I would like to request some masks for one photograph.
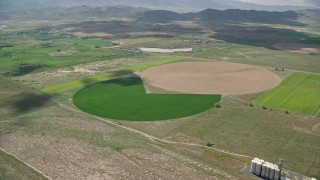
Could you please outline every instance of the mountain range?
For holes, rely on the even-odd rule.
[[[226,22],[230,21],[237,22],[248,22],[288,24],[297,24],[297,20],[302,14],[294,11],[278,12],[248,10],[232,9],[224,10],[208,9],[198,12],[180,13],[164,10],[154,10],[146,8],[126,6],[108,6],[98,7],[83,5],[82,6],[64,7],[56,7],[31,10],[23,10],[8,12],[0,12],[0,19],[6,20],[7,19],[44,19],[48,20],[53,19],[76,19],[83,18],[81,19],[92,18],[129,18],[137,21],[148,22],[159,22],[182,21],[199,21]]]
[[[260,11],[252,10],[247,10],[231,9],[225,10],[208,9],[195,13],[177,13],[170,11],[159,10],[147,11],[143,13],[141,17],[138,17],[140,21],[149,22],[157,22],[180,21],[192,21],[197,20],[197,21],[226,22],[249,22],[254,23],[287,24],[300,24],[296,21],[300,15],[298,13],[293,11],[279,12]]]
[[[161,0],[102,0],[13,0],[0,0],[0,11],[11,11],[25,9],[35,9],[53,7],[61,6],[63,7],[67,7],[83,5],[100,6],[107,6],[122,5],[129,6],[150,8],[160,10],[168,10],[182,12],[191,12],[203,10],[208,8],[221,10],[230,9],[256,10],[277,11],[298,10],[305,9],[309,9],[320,8],[318,7],[313,7],[291,6],[281,6],[261,5],[250,3],[243,2],[236,0],[226,0],[222,1],[218,0]]]

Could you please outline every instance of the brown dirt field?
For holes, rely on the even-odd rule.
[[[299,43],[279,43],[281,44],[276,44],[272,46],[275,48],[281,50],[289,51],[293,52],[310,53],[320,53],[320,45],[303,44]]]
[[[92,33],[78,32],[74,32],[73,34],[77,36],[78,36],[82,37],[80,36],[94,37],[99,38],[110,37],[111,35],[112,34],[108,34],[103,32]]]
[[[79,73],[90,74],[94,74],[98,72],[96,71],[95,71],[83,68],[75,67],[74,66],[73,70],[59,70],[59,72],[66,73]]]
[[[61,57],[68,56],[72,56],[78,53],[76,52],[78,51],[62,51],[60,52],[56,52],[50,53],[47,55],[54,57]]]
[[[243,94],[247,94],[261,92],[273,88],[280,84],[282,80],[279,76],[272,72],[260,67],[249,65],[225,62],[181,62],[179,63],[174,63],[162,65],[148,69],[140,73],[141,78],[148,84],[167,90],[181,93],[202,94],[221,94],[226,95]]]

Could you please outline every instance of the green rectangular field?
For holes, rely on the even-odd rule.
[[[269,107],[288,110],[294,112],[300,113],[306,115],[312,116],[317,114],[319,110],[320,106],[320,75],[316,74],[311,74],[296,72],[283,81],[281,85],[274,89],[269,91],[263,96],[254,101],[255,103]]]

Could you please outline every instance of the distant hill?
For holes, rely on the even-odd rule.
[[[191,12],[200,11],[208,8],[221,10],[232,9],[255,10],[279,11],[296,10],[315,8],[317,7],[286,6],[269,6],[243,2],[235,0],[176,0],[116,0],[118,1],[112,0],[0,0],[0,11],[12,11],[26,9],[35,9],[53,7],[61,6],[63,7],[67,7],[83,5],[98,6],[107,6],[124,5],[129,6],[150,8],[160,10],[166,10],[184,12]]]
[[[145,8],[132,7],[128,6],[110,6],[100,7],[86,6],[78,6],[66,8],[67,7],[58,7],[35,10],[25,10],[10,12],[0,12],[0,19],[18,19],[22,18],[27,19],[53,19],[88,18],[92,17],[103,18],[128,18],[145,22],[159,22],[182,21],[191,21],[195,20],[200,21],[205,21],[224,22],[228,21],[241,22],[266,23],[291,24],[297,24],[297,19],[308,12],[318,12],[314,10],[294,12],[296,11],[276,12],[232,9],[226,10],[207,9],[199,12],[189,13],[177,13],[172,11],[160,10],[153,10]]]
[[[82,5],[83,6],[65,7],[57,7],[38,9],[25,10],[6,12],[0,12],[0,19],[50,19],[59,19],[76,18],[74,19],[81,18],[99,17],[104,18],[132,18],[136,17],[143,12],[150,11],[150,9],[144,8],[139,8],[127,6],[111,6],[97,7]]]
[[[303,6],[281,5],[263,5],[251,3],[238,1],[236,0],[223,0],[223,1],[224,4],[233,7],[228,9],[235,9],[250,10],[269,11],[290,11],[295,11],[305,9],[311,9],[320,8],[316,6],[313,7]],[[215,1],[220,1],[218,0],[212,0]],[[211,6],[210,8],[212,8]],[[214,7],[213,9],[215,9]]]
[[[223,22],[227,21],[242,22],[263,23],[267,23],[292,24],[297,24],[296,20],[299,18],[299,14],[293,11],[279,12],[258,11],[252,10],[241,10],[235,9],[223,10],[225,11],[211,9],[207,9],[197,13],[183,13],[181,14],[168,11],[157,10],[144,12],[139,19],[140,21],[159,22],[178,21],[191,20],[206,21]]]
[[[145,7],[155,9],[164,9],[184,11],[191,11],[202,10],[210,7],[218,9],[225,9],[232,8],[231,6],[211,0],[162,0],[116,0],[118,1],[112,0],[0,0],[0,11],[11,11],[27,9],[35,9],[53,7],[61,6],[63,7],[67,7],[83,5],[98,6],[109,6],[122,5],[138,7]]]

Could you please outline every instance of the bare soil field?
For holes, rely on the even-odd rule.
[[[141,179],[194,179],[198,178],[205,179],[227,179],[229,178],[236,179],[236,177],[197,161],[193,161],[169,150],[162,148],[149,146],[148,149],[138,148],[132,148],[123,150],[118,152],[108,147],[99,147],[76,140],[49,136],[29,136],[25,134],[15,134],[5,138],[15,138],[15,142],[12,145],[8,144],[4,144],[5,147],[36,167],[53,179]],[[19,149],[13,147],[15,144]]]
[[[112,34],[108,34],[104,32],[89,33],[81,32],[74,32],[73,34],[80,37],[83,36],[88,37],[103,38],[110,37],[111,35]]]
[[[281,50],[289,51],[293,52],[310,53],[320,53],[320,45],[303,44],[299,43],[279,43],[281,44],[276,44],[272,46],[275,48]]]
[[[247,94],[261,92],[272,88],[280,84],[282,80],[279,76],[272,72],[260,67],[248,65],[225,62],[183,62],[179,63],[174,63],[162,65],[148,69],[140,73],[141,77],[147,84],[167,90],[181,93],[204,94],[224,94],[222,95]]]
[[[176,49],[169,49],[153,48],[140,48],[140,50],[144,52],[159,53],[167,53],[182,52],[190,52],[194,49],[192,48]]]
[[[72,56],[78,53],[76,52],[78,51],[63,51],[59,52],[49,53],[49,56],[55,57],[59,57]]]
[[[66,73],[85,73],[90,74],[94,74],[98,71],[95,71],[83,68],[74,67],[73,70],[64,70],[66,71],[62,70],[59,70],[59,72]]]

